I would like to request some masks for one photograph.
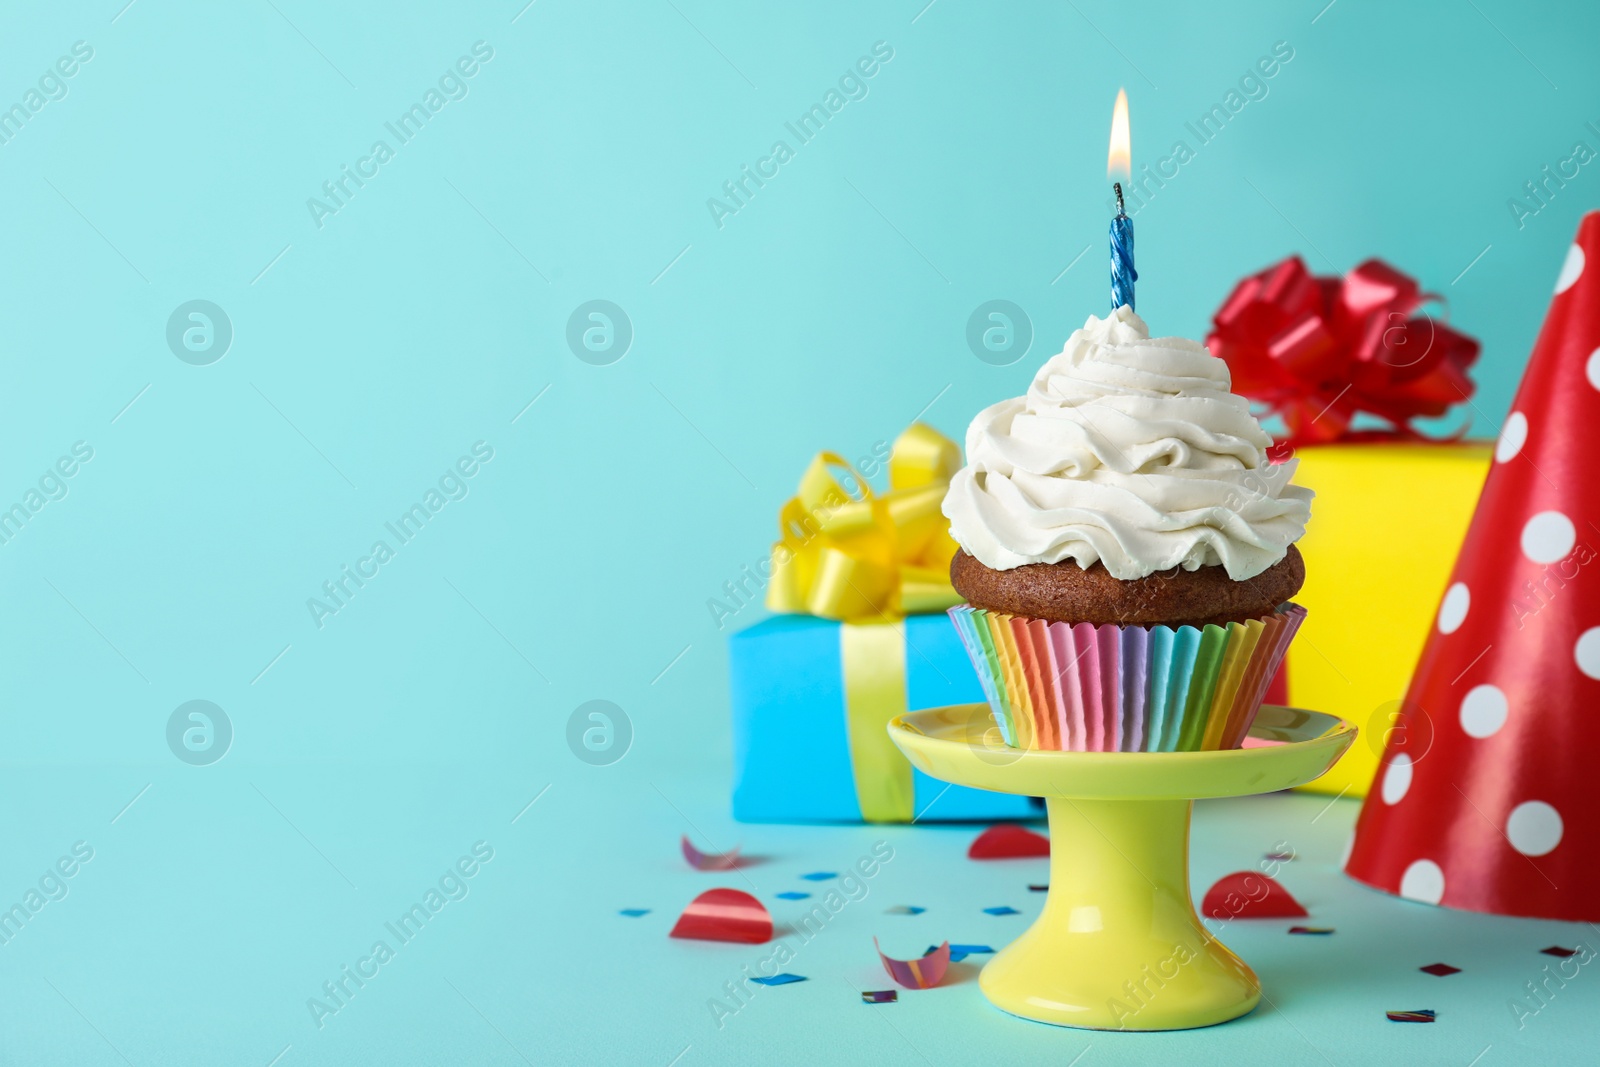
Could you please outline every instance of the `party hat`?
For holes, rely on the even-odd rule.
[[[1600,413],[1600,212],[1587,214],[1561,268],[1551,305],[1496,447],[1493,464],[1415,675],[1386,747],[1375,787],[1365,801],[1345,870],[1363,883],[1410,899],[1481,912],[1580,921],[1600,920],[1600,791],[1596,787],[1600,742]]]

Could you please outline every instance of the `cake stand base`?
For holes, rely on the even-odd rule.
[[[1252,970],[1201,926],[1190,902],[1186,864],[1191,801],[1047,799],[1052,844],[1050,886],[1043,912],[1028,931],[998,954],[981,972],[980,987],[991,1003],[1012,1014],[1049,1023],[1096,1029],[1163,1030],[1199,1027],[1227,1021],[1251,1011],[1260,999],[1260,985]]]
[[[1195,1028],[1225,1022],[1250,1012],[1261,999],[1261,984],[1252,970],[1201,926],[1188,890],[1188,844],[1192,799],[1269,792],[1310,781],[1331,767],[1355,737],[1355,728],[1334,717],[1292,709],[1264,706],[1250,734],[1268,745],[1220,752],[1164,753],[1089,753],[1011,750],[997,744],[981,704],[916,712],[891,721],[890,734],[915,766],[934,776],[957,784],[1046,797],[1051,835],[1050,885],[1042,913],[1032,926],[984,967],[978,984],[986,997],[1005,1012],[1033,1020],[1081,1028],[1147,1031]]]

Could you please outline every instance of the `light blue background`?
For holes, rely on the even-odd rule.
[[[17,900],[77,840],[96,856],[0,953],[0,1060],[27,1064],[603,1062],[797,1062],[931,1058],[1066,1062],[1092,1039],[1007,1021],[982,1004],[971,981],[868,1014],[842,982],[876,982],[868,935],[905,954],[939,939],[1003,941],[1016,925],[924,921],[910,937],[885,926],[879,905],[932,901],[963,917],[994,902],[1030,906],[1021,875],[975,874],[959,857],[966,831],[893,830],[899,862],[796,986],[772,990],[721,1032],[703,1003],[756,952],[668,942],[669,918],[712,879],[683,870],[677,835],[772,857],[745,873],[767,898],[804,870],[846,866],[879,835],[870,830],[736,827],[729,821],[725,650],[705,602],[767,551],[778,506],[818,448],[863,456],[919,415],[955,436],[980,406],[1016,392],[1069,330],[1106,306],[1104,151],[1113,94],[1129,87],[1136,163],[1152,161],[1280,40],[1295,58],[1138,216],[1139,307],[1158,332],[1198,336],[1236,279],[1296,250],[1324,274],[1380,255],[1449,297],[1453,323],[1484,340],[1474,431],[1498,430],[1578,216],[1600,193],[1592,163],[1519,231],[1505,202],[1600,122],[1593,7],[1507,3],[976,4],[970,0],[754,5],[691,0],[318,5],[301,0],[11,5],[0,18],[0,104],[17,100],[80,39],[95,55],[0,151],[7,225],[0,258],[5,370],[0,397],[0,502],[18,501],[80,439],[95,455],[0,553],[5,746],[0,901]],[[1279,1056],[1287,1062],[1471,1061],[1571,1051],[1596,995],[1580,981],[1519,1035],[1503,1006],[1573,928],[1452,915],[1378,898],[1332,873],[1355,804],[1343,800],[1306,832],[1319,801],[1285,798],[1206,810],[1194,857],[1199,885],[1300,831],[1322,872],[1301,885],[1352,925],[1330,944],[1240,943],[1285,997],[1281,1009],[1205,1035],[1093,1039],[1090,1063]],[[497,850],[471,887],[323,1030],[304,1004],[478,839]],[[705,204],[879,40],[895,58],[720,230]],[[323,628],[305,605],[480,439],[495,458]],[[480,39],[495,52],[467,87],[320,229],[305,206]],[[1035,349],[1008,368],[975,359],[962,335],[974,306],[1012,299],[1032,316]],[[621,763],[592,768],[567,750],[567,716],[594,697],[625,708],[636,738]],[[572,309],[597,297],[625,307],[637,336],[620,363],[582,363],[563,339]],[[166,748],[167,717],[191,698],[219,703],[236,731],[225,759],[191,768]],[[236,336],[220,362],[193,367],[167,349],[167,317],[192,298],[223,306]],[[1420,985],[1413,968],[1455,951],[1479,961],[1452,986]],[[1436,1027],[1394,1028],[1374,1011],[1438,1006]]]

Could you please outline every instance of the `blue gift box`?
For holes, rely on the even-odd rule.
[[[748,822],[860,822],[863,817],[857,793],[848,728],[840,622],[800,615],[777,615],[730,636],[735,776],[732,807],[735,818]],[[984,701],[979,680],[948,616],[941,614],[908,616],[903,622],[906,710]],[[989,820],[1036,817],[1041,813],[1030,798],[949,785],[912,769],[915,821]]]

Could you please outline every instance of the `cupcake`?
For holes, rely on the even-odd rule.
[[[1026,394],[980,411],[966,434],[967,465],[953,477],[942,507],[960,549],[951,563],[951,582],[968,603],[950,610],[1006,742],[1014,747],[1098,751],[1186,751],[1238,747],[1305,613],[1290,600],[1304,582],[1304,564],[1294,544],[1304,533],[1312,491],[1290,484],[1298,461],[1269,462],[1270,440],[1241,397],[1233,394],[1227,365],[1194,340],[1150,337],[1144,321],[1124,306],[1103,320],[1092,316],[1038,372]]]

